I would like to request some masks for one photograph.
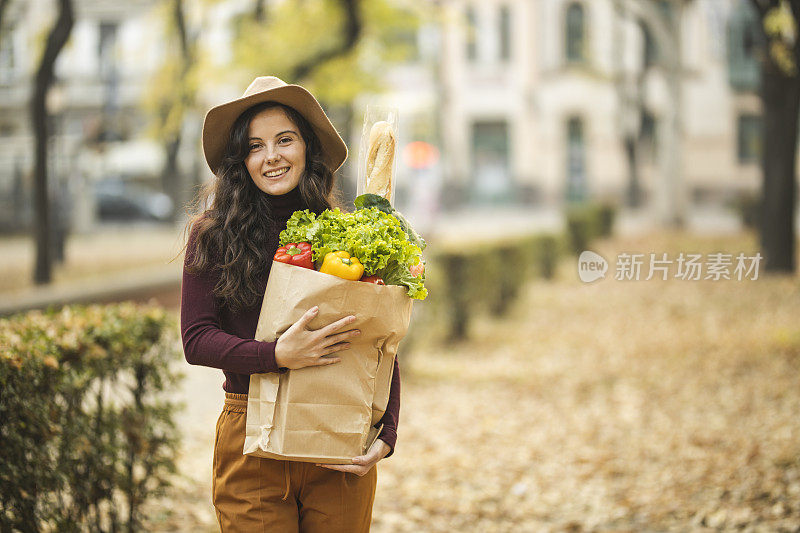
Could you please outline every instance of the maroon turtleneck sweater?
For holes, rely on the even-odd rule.
[[[185,267],[194,255],[196,244],[196,228],[192,227],[189,235],[182,279],[181,326],[184,353],[188,363],[222,369],[225,377],[223,388],[226,392],[247,394],[249,390],[249,378],[252,373],[280,372],[275,359],[275,342],[255,341],[254,337],[261,308],[261,300],[253,306],[234,313],[213,295],[213,290],[220,276],[219,268],[193,274],[188,272]],[[270,196],[276,228],[270,233],[266,245],[269,257],[273,256],[279,245],[279,234],[294,211],[305,209],[298,187],[281,196]],[[390,446],[392,455],[395,445],[400,403],[400,376],[398,363],[396,358],[387,409],[380,422],[384,425],[379,437]],[[259,291],[264,292],[271,265],[271,260],[259,279],[263,280]]]

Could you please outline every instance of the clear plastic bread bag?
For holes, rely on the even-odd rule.
[[[372,193],[382,196],[394,205],[396,165],[398,144],[398,108],[391,106],[369,104],[365,110],[358,162],[358,172],[357,195]]]

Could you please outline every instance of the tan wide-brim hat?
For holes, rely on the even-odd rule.
[[[232,126],[241,113],[250,107],[261,102],[274,101],[290,106],[306,118],[313,128],[321,143],[325,164],[334,172],[339,169],[346,159],[348,154],[347,146],[330,121],[315,97],[302,86],[286,83],[275,76],[259,76],[247,88],[242,97],[211,108],[205,116],[202,134],[203,147],[206,160],[212,171],[216,174],[222,160]]]

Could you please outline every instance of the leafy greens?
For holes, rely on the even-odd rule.
[[[360,208],[350,214],[337,209],[325,210],[318,216],[308,210],[296,211],[287,222],[287,228],[280,233],[280,245],[292,242],[309,242],[312,246],[312,259],[319,263],[327,253],[334,251],[345,251],[358,258],[364,266],[366,275],[378,274],[387,284],[407,286],[409,296],[416,299],[425,299],[428,290],[424,287],[425,273],[417,277],[410,276],[409,267],[422,261],[422,248],[410,238],[407,231],[411,226],[394,215],[373,206]]]
[[[354,204],[357,209],[362,209],[371,207],[375,207],[380,210],[393,216],[399,220],[409,240],[416,245],[423,251],[426,246],[426,242],[416,233],[408,222],[391,204],[387,199],[379,195],[370,193],[366,193],[359,196],[354,200]]]

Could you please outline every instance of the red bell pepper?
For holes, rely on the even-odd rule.
[[[413,278],[414,277],[418,277],[422,275],[424,273],[425,269],[425,265],[421,260],[418,264],[409,266],[409,270]]]
[[[373,283],[377,285],[385,285],[385,283],[383,279],[376,275],[373,275],[369,276],[363,276],[359,281],[370,283]]]
[[[314,264],[312,260],[312,253],[311,244],[307,242],[302,242],[298,243],[289,243],[282,247],[278,248],[274,256],[274,260],[280,262],[307,268],[314,270]]]

